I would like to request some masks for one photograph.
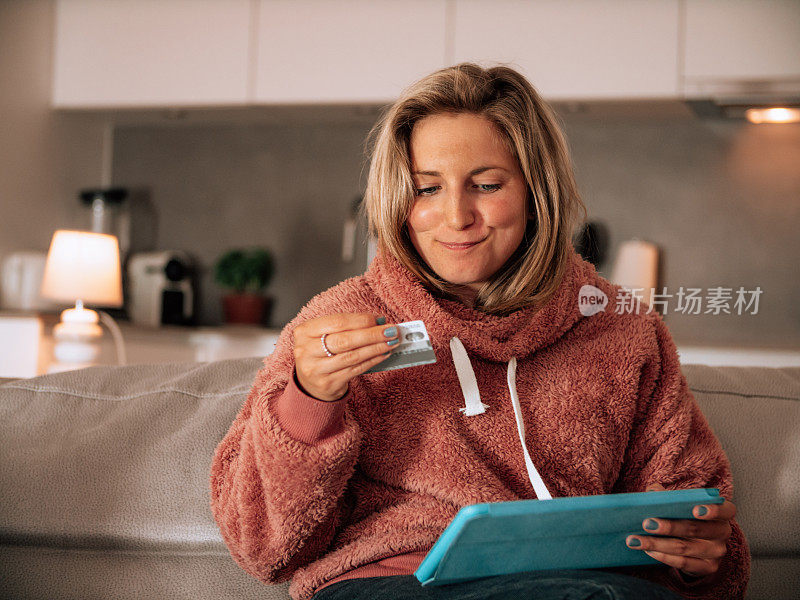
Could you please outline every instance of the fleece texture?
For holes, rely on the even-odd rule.
[[[215,452],[211,470],[211,509],[234,560],[251,575],[268,584],[292,579],[290,594],[296,600],[307,600],[326,583],[345,578],[382,574],[410,574],[460,508],[468,504],[537,498],[527,475],[506,378],[507,360],[517,357],[516,381],[530,456],[553,497],[644,491],[649,484],[660,483],[667,489],[715,487],[730,501],[733,491],[729,461],[687,386],[673,341],[661,317],[643,303],[638,311],[615,310],[617,295],[628,293],[599,276],[592,265],[573,252],[557,292],[540,309],[524,309],[503,317],[484,314],[460,303],[435,297],[393,257],[379,253],[364,275],[347,280],[313,298],[283,330],[273,354],[267,357],[239,414]],[[387,317],[387,324],[424,320],[437,357],[436,364],[359,376],[352,381],[346,397],[327,404],[304,395],[294,382],[293,330],[299,323],[315,317],[342,312],[366,312]],[[717,573],[690,583],[668,565],[610,569],[655,581],[688,598],[718,599],[743,598],[749,576],[750,554],[744,534],[734,519],[727,552]],[[463,342],[474,370],[486,412],[467,417],[448,342],[455,335]],[[583,285],[593,285],[609,296],[606,310],[585,317],[579,309],[579,292]]]

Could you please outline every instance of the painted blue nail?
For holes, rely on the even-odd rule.
[[[376,317],[376,321],[377,325],[384,325],[386,322],[386,317],[382,316],[377,318]]]
[[[699,506],[697,509],[698,516],[703,516],[707,514],[709,509],[705,506]]]
[[[654,530],[658,529],[658,524],[655,520],[651,519],[647,519],[644,525],[645,529],[650,530]]]
[[[396,345],[400,343],[400,340],[398,339],[393,339],[395,340],[388,341],[387,344],[388,346],[392,346]]]
[[[641,546],[641,542],[638,538],[634,538],[630,540],[629,539],[628,546],[633,547],[639,547]]]
[[[383,333],[384,333],[385,337],[393,337],[397,335],[397,328],[395,327],[390,327],[385,329]]]

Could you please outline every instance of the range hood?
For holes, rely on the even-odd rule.
[[[800,109],[800,79],[771,80],[719,80],[699,79],[694,81],[688,80],[684,82],[684,96],[686,104],[700,117],[711,118],[746,118],[746,110],[754,108],[782,107],[792,109]]]

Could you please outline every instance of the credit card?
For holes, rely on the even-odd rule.
[[[366,371],[366,373],[372,373],[436,363],[435,354],[427,331],[423,322],[418,320],[397,324],[400,343],[396,346],[388,358]]]

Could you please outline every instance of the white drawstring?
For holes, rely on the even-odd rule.
[[[483,413],[488,406],[481,402],[476,378],[470,360],[462,343],[457,336],[450,339],[450,347],[455,367],[466,405],[466,407],[458,409],[467,416],[472,416]],[[516,357],[512,357],[508,364],[507,383],[512,403],[520,440],[524,453],[526,469],[530,480],[539,500],[553,499],[531,459],[525,441],[525,431],[518,394],[516,387]]]
[[[472,416],[483,413],[488,406],[483,404],[480,399],[480,395],[475,375],[465,349],[462,343],[458,337],[453,337],[450,341],[451,352],[459,381],[466,404],[464,408],[458,409],[468,416]]]
[[[525,431],[518,394],[516,387],[516,369],[517,361],[515,356],[508,362],[507,383],[512,402],[520,440],[524,453],[526,467],[529,478],[534,488],[538,499],[542,500],[549,499],[553,499],[537,470],[530,457],[525,440]]]

